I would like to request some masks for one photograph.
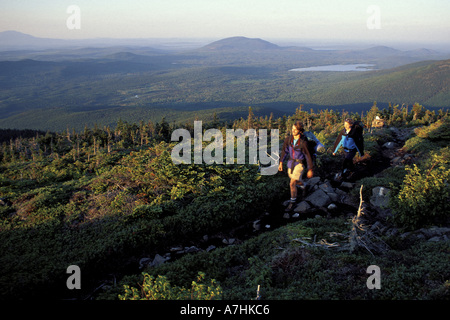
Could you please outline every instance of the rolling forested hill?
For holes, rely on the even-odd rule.
[[[56,49],[49,51],[20,52],[21,60],[0,62],[0,300],[53,300],[204,299],[251,300],[258,294],[266,300],[408,300],[449,299],[450,287],[448,266],[450,226],[449,216],[450,174],[449,59],[428,51],[405,52],[385,47],[354,51],[322,51],[296,47],[279,47],[260,39],[229,38],[195,50],[164,54],[149,48]],[[204,120],[204,128],[231,129],[271,128],[280,130],[280,143],[298,119],[327,147],[315,158],[314,173],[296,207],[297,217],[286,215],[283,204],[290,196],[286,167],[272,175],[262,175],[259,164],[190,164],[175,164],[171,156],[176,143],[171,141],[171,133],[180,126],[192,133],[194,119]],[[333,157],[331,147],[348,116],[364,123],[364,157],[355,157],[355,174],[344,181],[333,179],[342,166],[342,152]],[[353,63],[371,64],[377,70],[361,72],[292,72],[292,68]],[[382,290],[370,288],[368,266],[380,267]],[[81,268],[82,289],[70,289],[70,266]],[[383,118],[384,126],[373,130],[370,125],[377,116]]]
[[[71,128],[82,130],[84,126],[103,125],[114,126],[119,119],[130,121],[148,120],[159,121],[164,117],[170,122],[181,122],[197,117],[211,120],[215,112],[222,120],[235,119],[245,115],[248,106],[252,106],[257,115],[268,116],[272,113],[276,116],[291,114],[301,103],[307,108],[321,109],[327,108],[360,112],[371,107],[375,100],[379,106],[386,106],[390,103],[411,105],[417,102],[430,108],[441,108],[450,105],[448,60],[421,60],[442,57],[434,52],[425,50],[410,52],[381,47],[350,51],[316,50],[300,47],[281,47],[261,39],[237,37],[217,41],[198,49],[174,53],[165,53],[149,48],[124,47],[53,50],[49,52],[28,52],[28,58],[17,61],[0,61],[0,128],[33,129],[59,131]],[[289,72],[294,68],[321,65],[363,63],[372,64],[376,70],[363,72]]]

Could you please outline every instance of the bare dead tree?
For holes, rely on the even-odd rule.
[[[370,230],[370,225],[365,224],[364,216],[368,208],[363,199],[362,193],[363,185],[361,185],[360,192],[360,202],[357,214],[352,220],[353,225],[350,234],[349,239],[350,251],[353,252],[359,248],[363,248],[373,255],[376,253],[381,253],[387,251],[389,248],[387,244]]]

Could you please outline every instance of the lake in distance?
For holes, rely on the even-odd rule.
[[[359,71],[357,72],[366,71],[371,71],[376,69],[374,69],[369,68],[375,66],[372,64],[349,64],[345,65],[336,65],[316,66],[304,68],[298,68],[289,70],[289,71],[302,72],[321,71],[336,72],[340,72]]]

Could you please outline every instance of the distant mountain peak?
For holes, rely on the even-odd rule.
[[[364,51],[368,51],[378,53],[397,53],[402,51],[395,49],[391,47],[379,45],[380,46],[375,46],[364,50]]]
[[[279,46],[265,40],[258,38],[249,38],[241,36],[237,36],[235,37],[231,37],[219,40],[209,44],[200,49],[202,50],[215,51],[221,51],[225,50],[230,51],[243,51],[266,50],[277,50],[281,48]]]

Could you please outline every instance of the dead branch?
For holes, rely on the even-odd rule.
[[[352,220],[353,226],[350,235],[349,239],[350,251],[353,252],[360,247],[365,249],[374,256],[374,253],[381,253],[389,249],[388,248],[387,244],[374,234],[373,234],[368,226],[364,224],[364,216],[366,212],[367,208],[363,200],[362,193],[363,185],[361,185],[360,192],[360,203],[357,214]]]

